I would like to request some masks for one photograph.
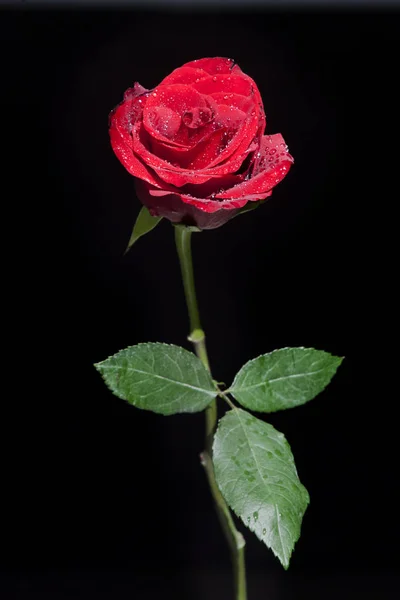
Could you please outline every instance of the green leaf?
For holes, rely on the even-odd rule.
[[[127,247],[124,254],[126,254],[132,246],[139,238],[152,230],[160,221],[163,217],[153,217],[145,206],[143,206],[136,220],[129,242]]]
[[[274,552],[284,567],[288,567],[293,548],[300,536],[301,522],[309,501],[308,492],[299,480],[290,447],[283,434],[274,429],[271,425],[260,420],[240,408],[230,411],[221,419],[214,439],[213,458],[216,480],[222,494],[229,505],[251,531]]]
[[[180,347],[161,343],[145,343],[129,347],[95,365],[96,369],[100,372],[108,386],[115,395],[127,401],[136,407],[167,415],[179,413],[188,413],[202,411],[217,396],[217,391],[209,373],[198,358],[192,353]]]
[[[334,375],[343,358],[334,356],[326,352],[313,349],[300,347],[298,348],[284,348],[258,357],[245,364],[236,376],[232,385],[228,391],[245,407],[256,411],[267,412],[273,412],[301,405],[312,399],[326,387]]]

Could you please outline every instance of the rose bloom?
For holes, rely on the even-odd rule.
[[[152,215],[165,217],[174,223],[182,223],[208,229],[219,227],[241,211],[245,205],[262,200],[271,195],[273,187],[285,177],[293,161],[281,134],[264,135],[266,121],[262,100],[255,82],[229,58],[205,58],[187,63],[172,72],[155,89],[147,90],[137,83],[125,92],[123,101],[110,114],[110,137],[114,152],[124,166],[136,179],[136,188],[139,199],[149,210]]]

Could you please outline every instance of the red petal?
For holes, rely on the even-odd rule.
[[[234,151],[235,147],[233,140],[241,129],[241,125],[246,119],[246,115],[241,111],[232,107],[220,106],[215,117],[215,126],[219,128],[214,132],[212,136],[194,149],[196,153],[187,167],[197,169],[209,168],[225,159]]]
[[[253,150],[257,149],[257,145],[251,144],[263,131],[259,131],[260,123],[264,123],[263,119],[259,112],[258,107],[256,107],[242,120],[242,124],[235,130],[235,135],[227,146],[225,150],[212,162],[207,167],[212,168],[222,164],[229,172],[233,172],[239,168],[244,161],[248,153]]]
[[[225,210],[240,209],[246,204],[248,200],[243,198],[239,199],[231,200],[231,199],[223,201],[211,200],[201,200],[186,194],[179,194],[179,196],[182,201],[195,207],[202,211],[210,214],[221,210]]]
[[[261,172],[272,168],[278,165],[283,161],[288,160],[293,163],[293,157],[289,154],[287,146],[281,134],[275,134],[271,135],[266,135],[262,136],[259,152],[257,154],[254,162],[253,175],[256,175]]]
[[[204,229],[214,228],[221,225],[231,218],[246,204],[247,200],[225,201],[220,202],[212,201],[201,201],[187,195],[157,190],[140,180],[136,180],[136,188],[139,198],[143,204],[148,207],[152,214],[165,217],[174,222],[186,222],[190,221],[189,217],[196,217],[194,224]]]
[[[118,128],[121,134],[129,136],[134,123],[141,118],[143,107],[146,102],[146,96],[136,92],[140,89],[144,89],[139,84],[135,84],[135,87],[130,89],[125,92],[126,99],[121,103],[110,113],[109,120],[110,129],[112,127]]]
[[[165,142],[172,146],[177,146],[184,147],[183,145],[176,142],[175,138],[181,126],[181,118],[173,109],[163,106],[153,106],[143,112],[143,124],[145,129],[156,139],[162,142]]]
[[[285,177],[291,166],[293,159],[287,151],[286,146],[281,135],[277,134],[272,136],[263,136],[262,143],[252,177],[228,190],[217,194],[216,198],[224,199],[247,198],[252,200],[263,199],[270,190],[274,187]]]
[[[133,87],[126,90],[124,94],[124,101],[127,100],[134,98],[140,95],[142,95],[148,92],[150,90],[148,90],[142,86],[137,82],[135,82]]]
[[[144,112],[145,117],[146,112],[155,107],[166,107],[172,110],[181,116],[186,112],[196,107],[207,107],[207,103],[200,93],[197,92],[192,85],[175,84],[159,86],[152,91],[147,100]]]
[[[217,74],[229,74],[234,66],[235,64],[233,60],[228,58],[220,57],[214,57],[212,58],[205,58],[192,61],[184,64],[182,68],[189,67],[201,69],[212,75]]]
[[[208,73],[200,68],[190,67],[184,65],[184,66],[174,70],[171,74],[164,78],[159,85],[182,84],[191,84],[200,80],[200,79],[208,77]]]
[[[140,98],[143,88],[139,84],[135,84],[134,88],[130,88],[125,94],[126,100],[116,107],[110,116],[110,125],[109,134],[112,147],[117,157],[129,173],[146,181],[157,187],[160,187],[160,179],[140,158],[136,156],[133,150],[133,141],[131,135],[132,128],[140,121],[142,110],[141,104],[145,102],[145,98]]]
[[[110,138],[112,147],[117,157],[130,174],[143,180],[157,187],[160,187],[160,180],[152,171],[149,167],[142,163],[142,162],[134,153],[130,145],[128,144],[125,136],[121,135],[117,128],[112,126],[110,129]]]
[[[248,97],[238,94],[222,92],[212,93],[211,96],[215,101],[219,105],[225,105],[233,107],[238,109],[245,113],[248,113],[250,109],[254,106],[254,102],[252,98]]]
[[[234,173],[240,168],[248,153],[256,149],[257,145],[251,144],[258,130],[259,120],[254,117],[244,122],[243,131],[239,130],[232,142],[205,168],[200,169],[190,168],[184,169],[180,163],[174,164],[156,155],[151,147],[151,141],[144,144],[140,134],[140,122],[135,123],[132,133],[133,150],[150,168],[155,170],[158,176],[165,182],[174,186],[180,187],[186,184],[201,184],[213,178],[223,176]],[[208,138],[204,145],[204,153],[213,151],[215,156],[215,147]],[[220,132],[215,133],[215,144],[221,143]],[[201,148],[197,146],[194,151],[199,157]],[[210,158],[207,153],[207,162]]]
[[[157,175],[165,182],[178,187],[182,186],[188,183],[202,183],[209,180],[213,177],[213,173],[207,173],[203,171],[196,172],[183,169],[179,165],[175,166],[167,161],[154,154],[145,147],[139,136],[140,123],[136,123],[132,132],[133,151],[138,155],[148,167],[156,171]]]
[[[192,84],[191,87],[202,94],[211,95],[209,94],[222,93],[228,94],[230,93],[237,94],[248,97],[255,93],[253,89],[255,85],[250,78],[231,74],[229,75],[218,75],[210,76]]]

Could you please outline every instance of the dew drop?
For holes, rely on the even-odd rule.
[[[266,535],[266,531],[265,527],[262,531],[262,535],[265,536]]]
[[[255,522],[257,522],[259,514],[257,511],[253,513],[253,517]]]
[[[217,77],[215,76],[211,79],[213,79],[213,81],[217,81]]]

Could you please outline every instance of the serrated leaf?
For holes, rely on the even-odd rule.
[[[124,254],[126,254],[132,246],[139,238],[152,230],[160,221],[163,217],[153,217],[148,210],[147,207],[143,206],[137,218],[127,247]]]
[[[213,444],[213,458],[216,480],[222,494],[229,505],[251,531],[274,552],[284,567],[288,567],[293,548],[300,535],[302,518],[309,502],[308,492],[299,480],[290,447],[284,436],[269,424],[262,421],[241,409],[231,410],[220,420]]]
[[[96,369],[100,372],[108,386],[115,395],[127,401],[136,407],[167,415],[202,411],[217,396],[217,391],[209,373],[198,358],[192,353],[180,347],[161,343],[145,343],[129,347],[95,365]]]
[[[326,387],[334,375],[343,358],[334,356],[326,352],[309,348],[284,348],[258,357],[245,364],[237,374],[229,391],[244,407],[257,411],[264,412],[273,412],[294,407],[305,403],[313,398]]]

